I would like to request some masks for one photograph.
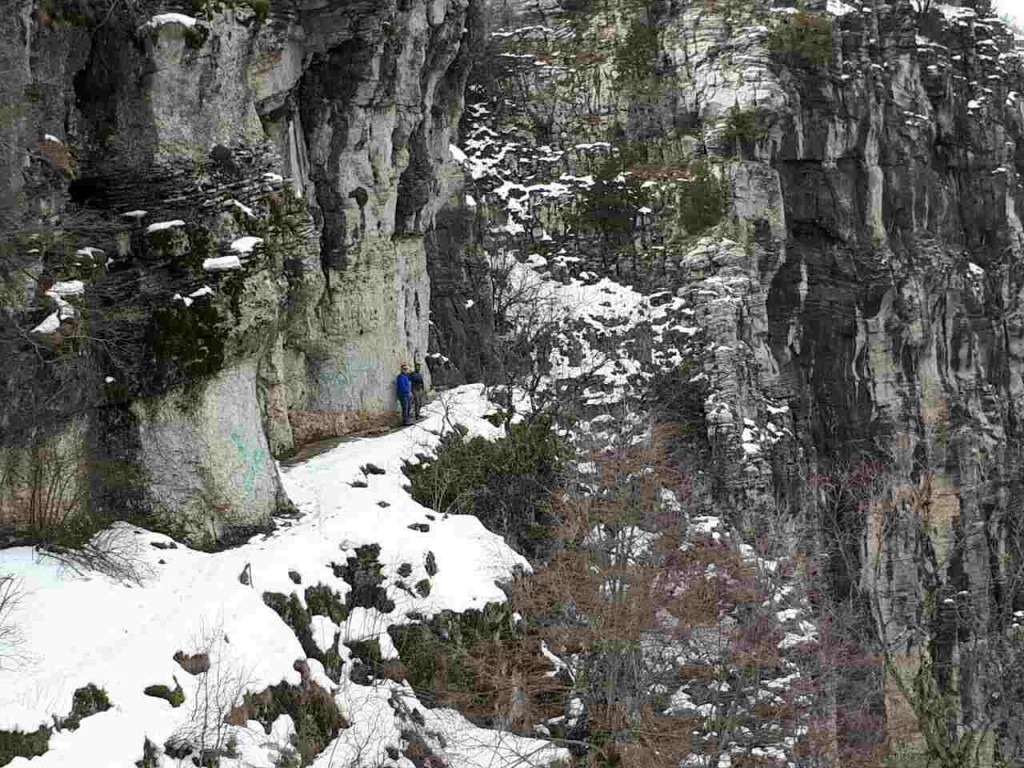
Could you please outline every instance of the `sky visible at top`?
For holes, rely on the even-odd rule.
[[[995,0],[994,7],[999,15],[1008,14],[1013,17],[1017,24],[1024,24],[1024,0]]]

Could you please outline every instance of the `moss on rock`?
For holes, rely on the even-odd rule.
[[[348,726],[331,694],[307,678],[298,686],[282,683],[255,694],[245,693],[242,704],[234,709],[228,719],[229,723],[241,725],[250,720],[260,721],[268,734],[273,723],[284,713],[291,717],[295,727],[292,745],[302,758],[302,764],[307,765],[326,748],[340,730]]]
[[[185,693],[177,682],[175,688],[172,689],[165,685],[160,684],[147,686],[143,692],[145,695],[162,699],[170,703],[172,707],[176,708],[181,706],[185,700]]]
[[[71,711],[65,718],[54,717],[54,728],[42,725],[34,731],[26,732],[19,729],[8,731],[0,730],[0,766],[7,765],[18,757],[32,758],[45,754],[49,747],[49,740],[54,730],[76,730],[83,719],[103,711],[109,710],[112,706],[105,690],[91,683],[74,691]]]
[[[338,650],[338,637],[326,652],[314,641],[311,628],[311,615],[324,615],[339,623],[334,617],[341,615],[338,609],[345,609],[338,601],[338,597],[328,587],[317,585],[319,589],[311,587],[306,590],[307,597],[313,589],[315,609],[312,605],[307,609],[295,593],[288,596],[279,593],[265,592],[262,599],[293,631],[307,657],[315,659],[323,664],[326,674],[333,680],[339,680],[344,663]],[[330,599],[326,597],[325,592],[330,594]]]
[[[348,615],[348,609],[339,594],[334,590],[323,584],[308,587],[305,591],[305,598],[309,614],[325,616],[331,619],[334,623],[339,624],[345,621]]]
[[[148,333],[148,340],[158,367],[158,375],[169,383],[176,383],[175,379],[183,377],[194,378],[213,375],[223,367],[225,356],[224,336],[220,326],[220,315],[212,302],[200,302],[190,307],[177,303],[171,306],[157,308],[153,313]]]
[[[41,725],[35,732],[24,732],[17,729],[10,731],[0,731],[0,766],[7,765],[18,757],[31,758],[45,754],[49,746],[49,739],[52,732],[50,728]]]
[[[109,710],[112,706],[105,690],[91,683],[74,691],[71,711],[67,717],[57,721],[57,730],[77,730],[82,720],[97,713]]]

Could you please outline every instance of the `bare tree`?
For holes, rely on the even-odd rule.
[[[503,407],[507,427],[517,415],[531,419],[543,414],[554,416],[580,402],[584,391],[600,382],[599,372],[613,359],[596,338],[580,339],[593,336],[593,328],[578,319],[582,306],[569,303],[558,293],[557,284],[542,278],[508,251],[500,251],[491,257],[490,272],[496,331],[499,339],[498,351],[503,377],[501,384],[490,388],[489,397]],[[577,363],[569,375],[556,369],[555,360],[573,360]]]
[[[23,598],[23,592],[20,580],[10,574],[1,574],[0,579],[0,670],[13,669],[20,665],[25,659],[22,648],[24,641],[22,632],[16,621],[15,614]]]
[[[205,654],[209,661],[208,669],[200,673],[189,707],[188,719],[171,738],[172,743],[198,756],[201,763],[227,754],[231,751],[233,726],[229,724],[229,717],[251,684],[251,676],[248,671],[232,663],[226,650],[227,640],[222,629],[211,630],[204,626],[195,642],[192,655]]]

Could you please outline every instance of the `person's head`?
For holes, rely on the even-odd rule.
[[[419,371],[421,370],[421,363],[417,360],[414,364],[414,370],[418,372]]]
[[[408,364],[404,363],[403,362],[400,369],[402,373],[407,373],[409,372],[409,368]]]

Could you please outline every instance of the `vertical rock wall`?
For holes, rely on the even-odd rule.
[[[953,719],[962,733],[991,727],[1000,675],[985,666],[985,638],[1006,633],[1021,605],[1013,587],[1019,566],[1021,369],[1021,153],[1024,81],[1018,44],[985,3],[919,9],[912,3],[807,3],[801,33],[786,33],[788,19],[800,13],[779,3],[511,4],[493,8],[494,46],[470,92],[463,141],[473,148],[474,197],[485,200],[490,245],[540,259],[556,275],[608,274],[649,288],[668,288],[689,300],[705,346],[694,361],[711,385],[706,407],[716,512],[731,508],[733,525],[756,535],[781,518],[801,545],[820,554],[820,567],[837,595],[868,594],[878,610],[871,616],[904,660],[929,658],[937,685],[961,703]],[[846,478],[835,519],[822,522],[819,476]],[[713,178],[726,182],[728,200],[722,216],[693,203],[717,189]],[[906,708],[895,686],[885,688],[893,735]],[[459,338],[462,319],[454,311],[438,335]],[[457,342],[451,345],[457,365],[474,366]]]
[[[461,179],[445,169],[468,66],[467,0],[342,5],[290,0],[270,4],[141,2],[123,6],[70,1],[62,3],[22,3],[4,19],[4,102],[11,105],[0,124],[4,186],[0,294],[3,298],[3,387],[11,396],[0,409],[0,451],[6,458],[86,418],[96,447],[79,470],[95,477],[132,476],[132,484],[96,481],[75,513],[142,519],[210,546],[266,524],[283,499],[273,459],[308,441],[394,420],[393,380],[400,363],[427,353],[430,296],[424,241],[450,185]],[[4,475],[0,498],[10,498],[32,480],[22,470]],[[59,293],[74,279],[83,283],[70,294]]]

